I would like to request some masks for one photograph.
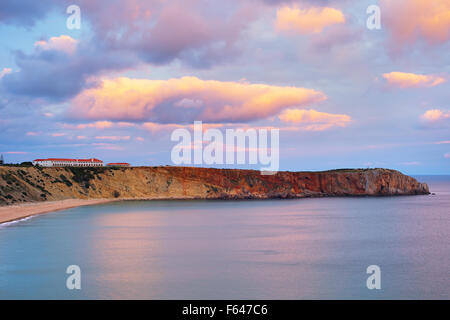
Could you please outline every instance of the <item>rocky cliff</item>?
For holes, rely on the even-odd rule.
[[[293,198],[333,196],[380,196],[429,194],[428,186],[395,170],[381,169],[348,169],[319,172],[280,172],[274,175],[261,175],[259,171],[181,167],[88,168],[56,168],[10,167],[2,166],[0,170],[0,205],[7,205],[16,203],[51,200],[101,198],[148,199],[239,199]]]

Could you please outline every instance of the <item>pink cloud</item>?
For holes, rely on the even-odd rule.
[[[29,131],[31,132],[27,132],[26,135],[29,136],[37,136],[43,133],[39,132],[35,132]]]
[[[323,29],[329,26],[337,24],[342,24],[346,21],[343,13],[337,9],[326,7],[322,8],[314,7],[306,9],[302,9],[297,6],[289,7],[291,6],[285,6],[278,9],[275,25],[276,30],[280,31],[297,33],[301,34],[318,33],[322,32]]]
[[[69,124],[63,124],[63,127],[69,129],[77,129],[79,130],[91,128],[100,129],[112,128],[115,124],[113,122],[107,121],[97,121],[93,123],[88,123],[75,125]]]
[[[2,68],[4,69],[0,71],[0,79],[5,75],[11,73],[12,71],[12,69],[10,68]]]
[[[73,118],[90,119],[104,119],[120,121],[144,121],[164,123],[182,123],[200,120],[207,122],[243,122],[267,118],[275,115],[287,107],[308,105],[325,100],[327,96],[316,90],[297,87],[287,87],[237,82],[226,82],[210,80],[204,80],[194,77],[184,77],[166,80],[153,80],[122,78],[103,81],[101,86],[86,90],[77,96],[73,101],[69,113]],[[182,108],[175,105],[184,99],[199,100],[204,102],[202,106],[197,104],[190,107],[186,105]]]
[[[126,140],[130,140],[131,137],[129,136],[96,136],[95,138],[99,140],[108,140],[117,141]]]
[[[122,128],[133,127],[137,125],[135,123],[125,122],[118,122],[116,125],[117,127]]]
[[[349,125],[352,120],[350,116],[343,114],[333,114],[322,112],[317,111],[312,109],[308,110],[302,109],[287,109],[282,112],[279,116],[280,120],[284,122],[293,123],[301,126],[303,130],[310,131],[321,131],[329,129],[335,127],[345,127]]]
[[[35,42],[35,47],[39,50],[56,50],[65,52],[69,54],[71,54],[75,52],[77,45],[77,40],[76,40],[69,36],[65,35],[62,35],[58,37],[52,37],[48,40],[42,40]]]
[[[428,110],[420,117],[424,120],[430,122],[438,122],[442,121],[446,119],[450,119],[450,111],[444,112],[446,111],[442,111],[439,109],[432,109]]]
[[[392,72],[383,74],[383,76],[387,81],[389,85],[402,88],[423,87],[432,87],[443,83],[447,80],[442,77],[434,75],[424,75],[411,73],[399,72]]]
[[[391,36],[391,44],[397,48],[423,40],[431,45],[436,45],[441,44],[450,40],[450,1],[446,0],[381,0],[380,2],[383,22],[386,26]]]

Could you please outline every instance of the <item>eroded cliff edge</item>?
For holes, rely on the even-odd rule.
[[[0,170],[0,206],[20,203],[51,200],[112,198],[137,199],[247,199],[292,198],[334,196],[380,196],[429,194],[428,185],[394,170],[384,169],[347,169],[318,172],[279,172],[274,175],[261,175],[259,171],[231,169],[221,169],[186,167],[168,167],[96,168],[56,168],[10,167],[2,166]]]

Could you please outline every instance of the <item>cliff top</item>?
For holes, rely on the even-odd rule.
[[[49,200],[115,198],[132,199],[206,199],[293,198],[333,196],[372,196],[428,194],[428,186],[395,170],[379,168],[375,169],[339,169],[324,171],[302,171],[298,172],[282,171],[272,175],[263,175],[257,170],[207,168],[167,166],[149,167],[38,167],[0,166],[0,205]]]

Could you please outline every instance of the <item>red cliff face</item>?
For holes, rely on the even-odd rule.
[[[261,175],[260,171],[200,168],[190,167],[145,167],[123,168],[40,168],[0,167],[0,205],[37,201],[71,199],[121,198],[126,199],[250,199],[319,197],[326,196],[383,196],[429,194],[428,186],[397,171],[384,169],[351,169],[320,172],[280,172],[273,175]]]
[[[430,194],[427,185],[397,171],[385,169],[358,169],[336,170],[321,172],[282,172],[272,175],[261,175],[260,171],[246,170],[230,170],[184,167],[161,168],[174,177],[188,181],[195,181],[211,186],[208,197],[231,198],[291,198],[321,196],[377,196]]]

